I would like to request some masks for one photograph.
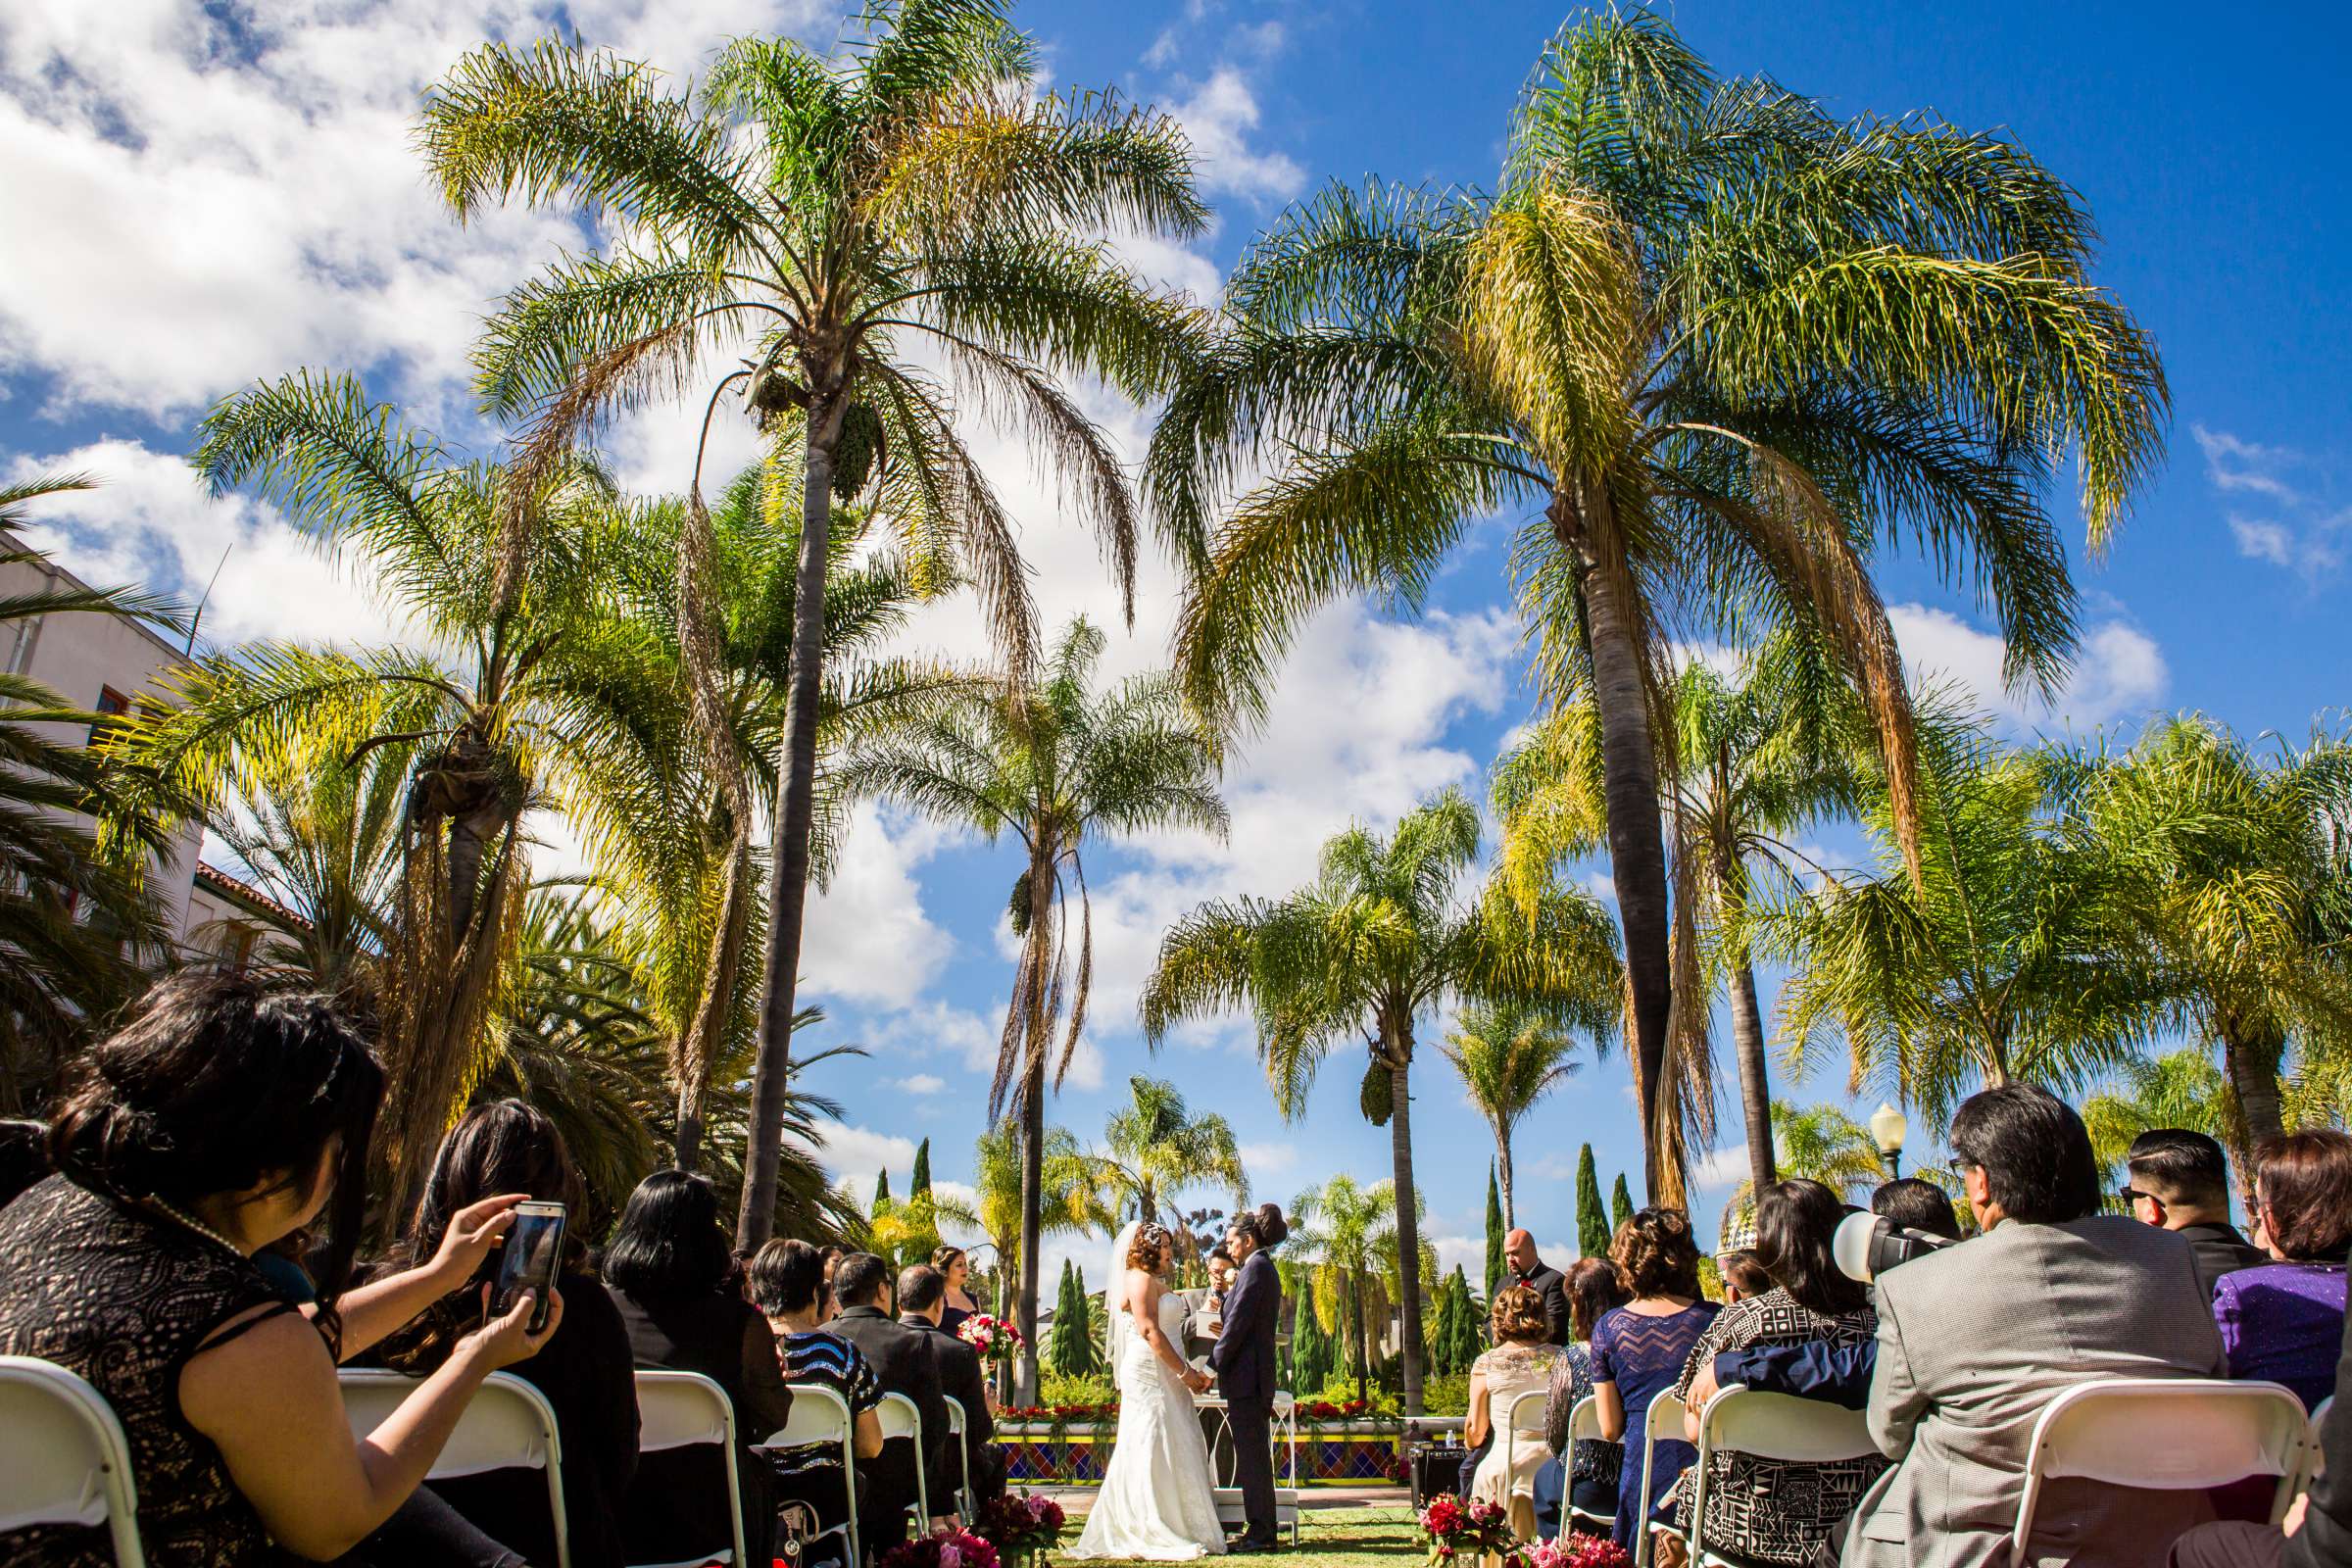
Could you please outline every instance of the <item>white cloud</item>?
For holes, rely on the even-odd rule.
[[[2263,445],[2198,425],[2191,428],[2205,459],[2207,480],[2221,493],[2259,496],[2277,510],[2274,516],[2252,516],[2232,510],[2226,518],[2239,556],[2298,572],[2312,584],[2334,573],[2345,562],[2344,534],[2352,528],[2352,509],[2327,510],[2328,474],[2299,475],[2315,466],[2311,459],[2288,448]]]
[[[1305,186],[1305,172],[1296,161],[1279,151],[1252,151],[1248,141],[1262,118],[1256,97],[1241,69],[1224,64],[1168,107],[1191,136],[1203,189],[1257,201],[1288,200]]]
[[[893,1134],[877,1133],[865,1127],[821,1121],[816,1128],[821,1141],[812,1150],[820,1165],[837,1186],[848,1188],[861,1207],[870,1199],[879,1171],[910,1172],[916,1147],[914,1140]]]
[[[915,1003],[953,954],[954,939],[927,916],[914,870],[949,841],[952,835],[928,821],[868,803],[854,810],[845,853],[831,886],[810,892],[802,955],[805,993],[904,1008]]]
[[[1245,1171],[1255,1184],[1270,1176],[1278,1176],[1297,1167],[1298,1150],[1296,1144],[1245,1144],[1238,1147],[1238,1152]]]
[[[1713,1150],[1692,1169],[1691,1178],[1694,1187],[1701,1192],[1727,1191],[1750,1175],[1750,1163],[1745,1144]]]
[[[2297,456],[2286,448],[2262,445],[2196,424],[2191,431],[2204,456],[2208,479],[2220,490],[2256,492],[2288,501],[2297,499],[2297,491],[2281,478],[2278,470],[2292,464]]]
[[[941,1094],[947,1087],[945,1080],[933,1074],[919,1073],[891,1081],[889,1086],[908,1095],[927,1097]]]
[[[2082,633],[2074,671],[2054,701],[2044,703],[2036,694],[2008,690],[2003,679],[2004,646],[1998,634],[1980,629],[1948,612],[1912,603],[1890,607],[1888,612],[1915,682],[1938,681],[1963,687],[1979,705],[2015,729],[2028,730],[2052,725],[2082,729],[2142,713],[2161,700],[2169,684],[2169,669],[2159,646],[2143,632],[2120,618],[2096,622]]]
[[[2274,522],[2251,520],[2233,514],[2229,521],[2240,555],[2282,566],[2292,565],[2295,554],[2293,536],[2285,527]]]

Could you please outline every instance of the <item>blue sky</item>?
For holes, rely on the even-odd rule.
[[[534,37],[553,21],[683,72],[724,34],[779,28],[829,41],[839,18],[817,0],[587,0],[557,13],[519,0],[294,0],[258,9],[23,0],[0,13],[0,157],[15,221],[0,227],[0,476],[62,466],[97,469],[109,488],[53,512],[42,540],[90,575],[184,588],[230,555],[208,623],[220,638],[398,636],[397,620],[250,501],[204,502],[177,458],[204,404],[247,380],[307,366],[351,368],[457,439],[477,441],[461,379],[470,319],[575,232],[558,218],[508,214],[461,230],[436,211],[404,138],[415,90],[484,33]],[[1994,690],[1998,652],[1969,604],[1900,561],[1883,578],[1914,663],[1976,685],[2015,733],[2134,726],[2153,709],[2200,708],[2242,729],[2301,734],[2345,698],[2352,644],[2340,608],[2352,539],[2352,442],[2347,439],[2352,164],[2335,127],[2348,24],[2317,5],[2218,18],[2207,7],[1987,5],[1946,8],[1688,3],[1675,18],[1723,74],[1767,73],[1843,115],[1936,112],[1967,128],[2004,127],[2084,194],[2105,238],[2097,273],[2158,336],[2176,402],[2169,460],[2103,564],[2082,564],[2084,652],[2071,688],[2049,707]],[[1527,715],[1494,524],[1480,532],[1414,625],[1354,606],[1327,614],[1303,641],[1272,726],[1234,766],[1232,844],[1168,841],[1102,853],[1093,866],[1102,965],[1095,1034],[1054,1117],[1092,1139],[1133,1071],[1165,1076],[1235,1122],[1259,1195],[1283,1198],[1336,1169],[1384,1176],[1388,1142],[1355,1115],[1356,1060],[1335,1058],[1302,1123],[1274,1116],[1240,1025],[1194,1032],[1148,1057],[1133,1023],[1133,995],[1164,920],[1200,896],[1284,892],[1307,873],[1315,842],[1354,818],[1383,826],[1429,789],[1478,783],[1502,734]],[[1265,220],[1329,177],[1476,183],[1492,179],[1510,103],[1561,6],[1034,0],[1020,10],[1061,82],[1114,85],[1178,113],[1194,135],[1218,223],[1200,244],[1136,252],[1158,275],[1206,295]],[[1009,854],[871,810],[858,822],[849,871],[816,906],[807,971],[844,1038],[867,1044],[871,1061],[827,1069],[850,1113],[828,1155],[861,1189],[886,1164],[902,1186],[914,1140],[929,1135],[943,1179],[964,1176],[1011,962],[1000,925]],[[1572,1251],[1570,1171],[1579,1142],[1594,1143],[1606,1177],[1639,1161],[1621,1056],[1588,1068],[1522,1129],[1520,1212],[1551,1254]],[[1416,1069],[1421,1183],[1447,1261],[1473,1253],[1489,1142],[1432,1051]],[[1019,512],[1049,615],[1109,609],[1093,545],[1060,522],[1013,451],[991,456]],[[677,488],[690,440],[679,417],[655,415],[613,432],[613,457],[632,485]],[[1158,660],[1173,581],[1160,567],[1114,667]],[[952,607],[917,628],[924,646],[976,652],[976,628]],[[1843,1087],[1828,1073],[1783,1092],[1826,1099]],[[1145,427],[1135,411],[1100,409],[1128,441]],[[554,869],[574,852],[555,834],[541,860]]]

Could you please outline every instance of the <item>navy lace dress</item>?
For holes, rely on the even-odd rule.
[[[1652,1398],[1675,1388],[1690,1351],[1721,1309],[1718,1303],[1702,1300],[1666,1317],[1646,1315],[1622,1307],[1604,1314],[1593,1330],[1592,1378],[1594,1384],[1614,1383],[1627,1419],[1613,1540],[1630,1551],[1638,1540],[1638,1528],[1696,1455],[1689,1443],[1661,1438],[1657,1445],[1648,1496],[1642,1496],[1644,1424]]]

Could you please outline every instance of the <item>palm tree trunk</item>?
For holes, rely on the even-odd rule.
[[[1645,1190],[1653,1202],[1660,1200],[1657,1097],[1662,1080],[1672,1000],[1671,914],[1656,764],[1641,650],[1635,638],[1633,612],[1605,570],[1590,569],[1584,575],[1585,623],[1592,671],[1594,706],[1599,719],[1607,836],[1632,997],[1635,1063],[1643,1131]],[[1551,507],[1555,535],[1592,564],[1592,558],[1581,545],[1573,499],[1560,495]]]
[[[1391,1133],[1396,1210],[1401,1325],[1400,1350],[1404,1413],[1409,1417],[1422,1414],[1422,1323],[1417,1216],[1409,1121],[1409,1066],[1412,1043],[1409,1025],[1398,1028],[1391,1052]]]
[[[1369,1367],[1369,1351],[1364,1302],[1364,1285],[1360,1271],[1355,1271],[1353,1277],[1352,1304],[1356,1357],[1355,1372],[1356,1394],[1359,1403],[1368,1399],[1367,1388]]]
[[[849,396],[839,380],[813,392],[808,413],[802,535],[799,549],[783,751],[773,821],[768,929],[737,1239],[739,1248],[758,1248],[772,1234],[790,1066],[790,1049],[809,864],[831,500],[836,451]]]
[[[1036,1052],[1022,1086],[1022,1205],[1019,1291],[1016,1299],[1017,1327],[1025,1343],[1020,1353],[1019,1401],[1028,1405],[1038,1402],[1037,1343],[1039,1254],[1042,1238],[1042,1145],[1044,1133],[1045,1054]]]
[[[699,1099],[690,1088],[682,1087],[679,1092],[673,1152],[674,1169],[690,1172],[697,1168],[704,1130],[704,1123]]]
[[[1497,1163],[1499,1195],[1505,1232],[1515,1228],[1515,1210],[1513,1193],[1513,1168],[1510,1139],[1507,1132],[1497,1132]],[[1394,1074],[1392,1091],[1394,1097]]]
[[[2283,1035],[2266,1021],[2251,1023],[2231,1016],[2221,1021],[2226,1069],[2236,1105],[2238,1130],[2244,1144],[2234,1151],[2242,1190],[2252,1212],[2253,1152],[2266,1140],[2281,1135],[2284,1126],[2278,1075],[2284,1046]]]
[[[1734,1030],[1751,1178],[1757,1193],[1777,1181],[1772,1130],[1766,1053],[1753,967],[1743,954],[1735,964],[1731,994]]]

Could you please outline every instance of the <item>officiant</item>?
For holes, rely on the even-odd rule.
[[[1194,1288],[1181,1293],[1188,1306],[1183,1350],[1189,1362],[1206,1369],[1209,1355],[1222,1330],[1225,1299],[1239,1269],[1220,1242],[1209,1250],[1205,1259],[1209,1283],[1205,1288]],[[1233,1448],[1229,1423],[1221,1409],[1205,1407],[1199,1412],[1203,1433],[1209,1444],[1211,1470],[1219,1485],[1229,1485],[1233,1476]]]

